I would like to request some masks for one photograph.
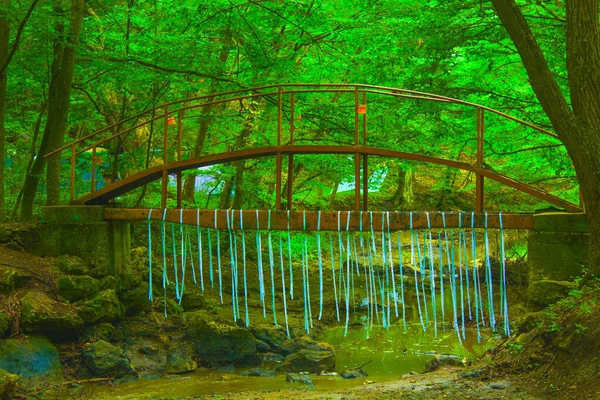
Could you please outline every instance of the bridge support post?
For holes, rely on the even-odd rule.
[[[56,206],[52,207],[43,207],[42,214],[41,239],[38,250],[41,255],[57,256],[66,254],[79,256],[91,265],[100,274],[110,274],[118,277],[130,273],[129,264],[131,244],[130,233],[130,223],[126,221],[105,221],[104,216],[105,206]]]
[[[534,229],[529,232],[528,241],[529,286],[528,291],[528,298],[532,305],[542,307],[552,303],[569,292],[574,286],[573,282],[575,278],[582,275],[587,258],[589,235],[589,227],[586,215],[582,213],[544,213],[534,215],[533,220]]]

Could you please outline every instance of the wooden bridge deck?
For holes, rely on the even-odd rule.
[[[227,229],[261,230],[328,231],[387,231],[395,232],[400,230],[419,229],[441,229],[445,227],[449,229],[464,228],[487,228],[499,229],[501,216],[503,229],[520,229],[529,230],[533,229],[533,214],[527,213],[483,213],[401,212],[387,212],[375,211],[371,212],[343,211],[338,212],[243,210],[150,209],[107,208],[104,213],[105,220],[144,221],[150,219],[154,221],[165,221],[208,228]],[[412,213],[412,226],[410,221]]]

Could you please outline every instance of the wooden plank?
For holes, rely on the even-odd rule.
[[[229,213],[229,221],[233,221],[232,229],[257,230],[257,223],[261,230],[267,230],[269,226],[269,210],[221,210],[167,209],[164,220],[169,222],[180,223],[180,218],[184,224],[209,228],[214,228],[216,215],[216,228],[221,229],[227,229],[227,213]],[[338,224],[341,231],[361,231],[361,219],[363,232],[376,231],[387,230],[389,217],[389,227],[392,232],[411,229],[410,212],[368,212],[345,211],[341,212],[320,212],[320,231],[338,231]],[[441,229],[445,226],[454,229],[464,227],[486,228],[486,214],[477,214],[469,212],[461,213],[454,212],[450,213],[430,212],[428,221],[426,212],[412,212],[412,229]],[[319,227],[319,211],[277,211],[270,211],[270,224],[271,230],[286,231],[288,226],[288,214],[290,230],[297,231],[317,231]],[[106,208],[105,213],[105,220],[117,220],[140,221],[147,220],[150,209]],[[525,213],[520,214],[508,213],[502,213],[503,229],[533,229],[533,214]],[[487,213],[487,228],[499,229],[500,213]],[[158,221],[163,219],[163,209],[153,209],[151,219]],[[347,226],[349,217],[351,222]],[[304,225],[306,219],[306,230]]]

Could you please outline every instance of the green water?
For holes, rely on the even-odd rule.
[[[477,344],[474,332],[467,331],[467,339],[462,347],[452,331],[440,329],[438,339],[432,338],[433,332],[423,333],[419,324],[411,323],[405,333],[402,326],[393,326],[388,330],[376,327],[372,330],[368,340],[363,327],[352,327],[345,338],[343,326],[328,329],[320,339],[334,346],[336,358],[336,370],[340,372],[372,360],[364,369],[369,375],[365,378],[345,380],[338,376],[311,376],[314,387],[309,390],[327,391],[340,389],[364,384],[366,380],[379,382],[399,379],[403,375],[412,371],[423,372],[427,363],[431,359],[434,352],[452,354],[473,359],[483,353],[490,345],[490,341]],[[261,377],[243,377],[234,372],[225,372],[202,369],[192,374],[154,379],[140,379],[139,381],[112,386],[89,385],[84,387],[84,394],[96,399],[124,399],[183,398],[216,394],[226,397],[228,393],[238,393],[252,391],[274,391],[293,388],[304,388],[299,384],[288,383],[284,373],[271,378]]]

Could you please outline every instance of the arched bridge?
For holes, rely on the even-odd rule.
[[[488,167],[484,158],[485,114],[492,114],[556,139],[556,134],[488,107],[434,94],[394,88],[359,84],[280,84],[212,94],[165,104],[145,111],[72,142],[50,153],[45,157],[68,157],[70,161],[69,187],[71,205],[101,205],[116,197],[154,181],[162,180],[161,208],[166,208],[169,179],[169,174],[177,175],[177,209],[182,207],[182,171],[248,159],[276,157],[275,178],[275,211],[282,210],[282,176],[285,172],[283,163],[286,156],[288,182],[293,182],[294,156],[301,154],[345,154],[354,160],[355,197],[353,211],[368,211],[369,156],[384,157],[430,163],[472,172],[476,175],[476,215],[482,215],[485,209],[484,181],[490,179],[571,212],[582,212],[582,207],[530,185],[499,173]],[[383,98],[410,99],[420,101],[457,105],[476,110],[476,119],[473,129],[473,136],[478,141],[472,163],[411,152],[405,152],[378,147],[370,141],[366,108]],[[243,146],[214,154],[195,154],[183,150],[183,134],[186,129],[186,119],[194,118],[195,113],[208,113],[215,105],[249,111],[249,103],[261,101],[277,114],[272,133],[266,131],[260,145]],[[326,92],[333,96],[344,96],[351,98],[346,116],[354,121],[354,133],[346,145],[309,145],[298,143],[294,136],[298,110],[296,103],[299,96]],[[119,180],[113,179],[103,187],[97,188],[98,155],[108,147],[114,148],[113,172],[117,170],[118,152],[126,153],[135,169],[129,168],[127,176]],[[83,158],[90,158],[91,152],[90,183],[87,189],[81,189],[76,176]],[[114,210],[113,218],[141,219],[147,217],[147,211]],[[288,184],[286,208],[292,209],[293,184]],[[141,131],[149,132],[141,147],[135,137]],[[308,217],[315,219],[312,211]]]

